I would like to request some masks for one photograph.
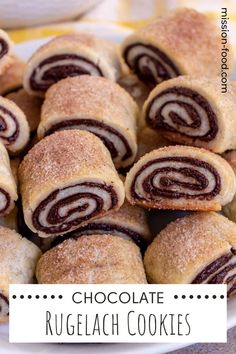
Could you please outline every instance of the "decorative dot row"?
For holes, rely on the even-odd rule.
[[[34,298],[39,299],[40,297],[39,295],[31,296],[33,295],[23,296],[25,295],[22,295],[18,296],[18,298],[23,299],[26,298],[30,299]],[[45,295],[41,296],[41,298],[45,299],[49,298],[54,299],[57,297],[55,295],[47,296],[49,295]],[[17,298],[17,296],[15,295],[13,295],[12,298],[15,299]],[[64,297],[61,295],[59,295],[58,298],[61,299]]]
[[[39,299],[40,297],[41,296],[37,295],[34,296],[30,295],[27,296],[21,295],[18,298],[22,299],[26,298],[30,299],[34,297],[37,299]],[[43,295],[41,298],[45,299],[49,298],[54,299],[57,297],[54,295],[49,296],[47,295]],[[203,298],[208,299],[211,297],[208,295],[203,296],[201,295],[197,295],[195,298],[199,299]],[[186,295],[178,296],[179,295],[174,295],[174,298],[176,299],[180,298],[185,299],[188,297]],[[220,295],[219,297],[220,299],[224,299],[224,295]],[[216,295],[212,295],[212,298],[215,299],[218,297]],[[194,298],[194,296],[193,295],[189,295],[189,298],[192,299]],[[18,297],[15,295],[13,295],[12,298],[15,299]],[[64,297],[61,295],[59,295],[58,298],[61,299]]]
[[[209,299],[211,296],[207,295],[203,296],[205,295],[196,295],[195,298],[200,299],[202,298]],[[178,296],[179,295],[174,295],[174,298],[176,299],[180,298],[185,299],[188,297],[186,295]],[[223,295],[219,295],[218,298],[222,299],[224,299],[225,296]],[[218,296],[215,295],[212,295],[213,300],[214,299],[216,299],[217,297]],[[195,297],[193,295],[189,295],[189,298],[192,299]]]

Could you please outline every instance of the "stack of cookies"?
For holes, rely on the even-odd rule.
[[[30,283],[36,280],[40,283],[148,283],[227,283],[229,297],[236,292],[236,224],[228,219],[236,220],[235,201],[236,185],[234,153],[236,146],[236,85],[228,81],[227,92],[221,94],[221,40],[219,31],[204,15],[190,9],[179,9],[139,30],[125,39],[121,47],[90,34],[78,33],[57,37],[38,49],[26,64],[15,56],[13,45],[5,32],[0,31],[0,138],[0,167],[2,171],[0,182],[0,240],[2,274],[0,278],[0,321],[8,320],[8,287],[10,283]],[[149,210],[186,211],[191,214],[171,222],[157,235],[150,231]],[[232,58],[229,50],[228,71],[232,70]],[[228,217],[218,214],[223,209]],[[160,223],[157,213],[154,224]]]

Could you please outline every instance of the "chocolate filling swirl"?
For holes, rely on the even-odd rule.
[[[0,59],[8,53],[9,47],[6,41],[2,38],[0,38]]]
[[[72,77],[80,75],[86,75],[103,76],[101,69],[91,61],[85,58],[75,54],[62,54],[52,56],[42,61],[33,71],[30,77],[30,85],[32,90],[39,91],[45,91],[53,84],[63,79],[68,77]]]
[[[46,131],[46,135],[52,134],[56,131],[66,129],[74,129],[76,128],[89,131],[99,137],[110,152],[113,160],[116,161],[124,161],[128,159],[132,156],[132,151],[129,143],[125,137],[119,132],[115,129],[104,123],[91,119],[70,119],[54,124]]]
[[[6,144],[14,142],[18,137],[19,133],[19,124],[14,114],[4,107],[0,105],[0,139],[2,139]]]
[[[160,93],[151,100],[148,105],[145,118],[148,124],[154,128],[160,129],[167,132],[177,133],[183,136],[208,142],[214,139],[218,132],[217,117],[208,101],[201,95],[195,91],[184,87],[173,87],[165,90]]]
[[[45,199],[39,204],[33,213],[32,220],[34,227],[38,230],[51,234],[59,234],[68,231],[76,226],[78,226],[83,222],[99,214],[115,207],[118,201],[118,198],[116,193],[112,186],[108,186],[104,184],[89,182],[82,183],[55,190]]]
[[[140,42],[127,46],[123,54],[126,62],[130,68],[134,70],[138,77],[143,81],[152,87],[161,82],[172,78],[181,75],[175,64],[170,60],[166,54],[165,54],[159,49],[151,45],[144,44]]]
[[[9,317],[9,302],[7,297],[1,293],[0,294],[0,320],[4,320],[8,315]]]
[[[140,248],[143,253],[146,250],[147,244],[144,236],[134,230],[124,226],[117,224],[106,222],[93,222],[81,227],[70,233],[65,236],[60,236],[56,238],[56,239],[52,241],[51,247],[53,247],[64,241],[65,239],[72,238],[76,238],[85,235],[104,234],[108,234],[121,237],[127,239],[129,239],[136,243]]]
[[[178,198],[205,200],[210,200],[220,192],[221,188],[221,181],[218,173],[214,167],[208,163],[194,158],[181,156],[165,157],[152,160],[141,167],[134,177],[131,187],[131,191],[133,198],[144,200],[153,200],[158,197],[163,197],[171,199],[180,199]]]
[[[193,279],[192,284],[200,284],[204,283],[211,284],[227,284],[228,291],[227,292],[228,296],[232,295],[232,294],[236,289],[236,249],[231,248],[230,252],[220,257],[206,266],[197,276]]]

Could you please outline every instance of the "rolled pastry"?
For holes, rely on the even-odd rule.
[[[34,283],[34,275],[37,261],[41,255],[40,249],[31,242],[14,231],[5,227],[0,226],[0,265],[1,269],[0,278],[0,322],[4,322],[8,321],[9,311],[9,284],[19,284]]]
[[[102,142],[94,135],[85,131],[75,130],[57,132],[43,139],[31,149],[25,157],[19,168],[19,176],[22,198],[24,217],[27,226],[34,232],[38,233],[40,237],[45,237],[53,235],[60,235],[71,231],[96,218],[104,216],[113,210],[118,210],[124,201],[124,189],[123,184],[118,175],[113,164],[109,153]]]
[[[0,30],[0,75],[2,75],[8,66],[11,64],[12,60],[13,44],[10,39],[7,33],[1,29]]]
[[[6,98],[10,99],[12,101],[24,112],[29,125],[30,130],[31,134],[34,134],[37,130],[40,120],[41,111],[41,107],[43,102],[42,98],[30,95],[23,89],[21,89],[15,92],[11,92],[10,94],[6,95]]]
[[[141,254],[139,249],[135,244],[130,241],[108,235],[92,235],[90,236],[83,236],[77,239],[70,239],[66,240],[62,243],[43,254],[37,265],[36,276],[39,283],[46,283],[58,284],[62,283],[79,284],[117,284],[146,283],[146,279],[143,266]]]
[[[132,241],[137,244],[140,248],[142,252],[144,251],[151,240],[151,236],[149,227],[147,221],[147,217],[144,209],[131,205],[127,202],[125,202],[118,211],[111,212],[111,213],[101,218],[95,220],[83,226],[68,234],[63,237],[59,236],[54,240],[52,240],[52,246],[62,242],[66,238],[74,237],[75,238],[79,237],[83,235],[93,235],[95,234],[104,235],[108,234],[121,237]]]
[[[86,74],[96,76],[103,76],[115,81],[119,78],[121,69],[120,59],[116,49],[113,44],[90,34],[80,33],[58,36],[38,49],[28,62],[26,68],[24,76],[24,87],[28,93],[35,95],[44,96],[45,91],[53,84],[58,81],[67,77],[82,75]]]
[[[15,180],[11,170],[9,157],[7,152],[3,144],[0,141],[0,216],[4,215],[9,214],[14,207],[16,199],[18,198],[17,193],[17,188]]]
[[[136,125],[138,109],[136,104],[128,93],[113,81],[101,77],[97,78],[83,75],[83,76],[65,79],[50,87],[46,94],[46,98],[42,107],[41,120],[38,129],[38,136],[40,139],[47,135],[59,130],[72,129],[88,130],[98,136],[104,143],[110,152],[116,168],[130,166],[134,160],[137,151],[136,132]]]
[[[13,55],[11,64],[8,66],[2,75],[0,75],[0,95],[6,95],[11,92],[15,91],[22,87],[23,81],[23,75],[25,64],[19,57]]]
[[[143,107],[143,118],[149,126],[159,131],[162,135],[170,140],[178,143],[207,148],[214,152],[221,153],[229,149],[236,148],[236,141],[234,133],[236,129],[236,91],[233,85],[229,81],[227,91],[224,95],[221,90],[220,78],[208,78],[204,77],[200,78],[196,78],[189,76],[182,76],[162,83],[155,88],[150,94]]]
[[[220,75],[221,49],[221,39],[219,29],[203,14],[188,8],[182,8],[171,12],[166,16],[159,18],[150,24],[127,37],[124,42],[122,48],[124,58],[129,67],[139,76],[139,78],[151,86],[155,86],[161,82],[175,77],[181,75],[211,76]],[[228,61],[228,68],[232,70],[233,62],[232,56],[229,50]]]
[[[208,211],[220,210],[222,206],[227,204],[232,200],[236,190],[236,179],[233,171],[230,165],[220,156],[206,150],[198,148],[181,146],[168,146],[153,151],[145,155],[132,167],[127,176],[125,182],[126,196],[129,202],[134,205],[139,205],[147,208],[189,210],[203,210]]]
[[[236,196],[234,196],[233,200],[228,204],[224,206],[223,211],[226,216],[231,220],[235,222],[236,222]],[[235,174],[236,174],[236,150],[232,150],[224,154],[223,157],[226,159],[233,169]]]
[[[204,283],[211,284],[219,284],[226,283],[228,286],[228,295],[232,295],[236,290],[236,225],[225,217],[219,214],[212,212],[198,212],[173,221],[166,226],[154,240],[147,250],[144,259],[144,263],[148,281],[152,283],[171,284],[189,284],[187,283],[200,284]]]
[[[0,97],[0,140],[6,147],[9,152],[13,154],[16,154],[23,150],[29,140],[29,126],[24,113],[15,103],[6,98]]]

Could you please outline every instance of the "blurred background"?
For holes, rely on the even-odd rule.
[[[156,17],[164,14],[173,8],[185,6],[194,8],[205,13],[216,22],[220,21],[221,7],[227,7],[230,20],[229,26],[231,40],[236,54],[236,0],[51,0],[53,1],[45,0],[0,0],[0,27],[8,30],[11,36],[17,43],[26,40],[70,32],[75,29],[77,24],[83,22],[87,22],[92,24],[97,23],[104,25],[121,26],[136,29],[144,25]]]

